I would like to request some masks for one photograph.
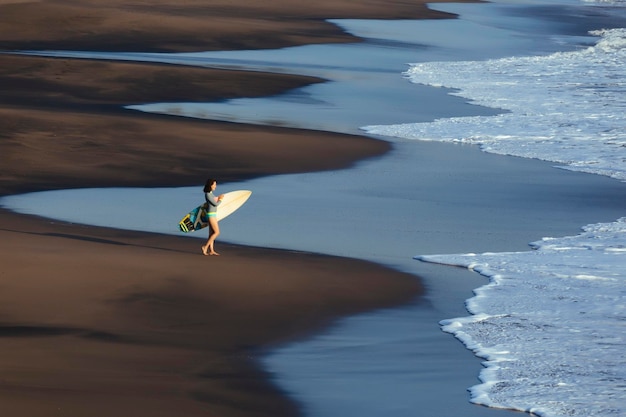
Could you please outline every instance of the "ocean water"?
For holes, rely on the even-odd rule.
[[[130,53],[75,51],[24,51],[37,55],[172,63],[249,71],[263,71],[304,74],[323,78],[329,81],[265,98],[243,98],[217,102],[136,103],[126,107],[134,110],[244,123],[282,126],[362,134],[361,126],[372,124],[386,124],[433,120],[442,117],[498,114],[499,110],[476,105],[436,89],[416,85],[409,89],[401,74],[409,62],[424,61],[481,59],[508,56],[512,53],[526,55],[575,48],[575,41],[590,42],[586,31],[579,28],[585,24],[570,16],[551,16],[545,12],[553,8],[544,6],[536,13],[523,14],[528,6],[521,2],[500,2],[483,5],[478,11],[472,4],[439,4],[432,7],[453,13],[463,14],[464,18],[456,20],[399,20],[395,22],[366,20],[329,20],[366,41],[356,44],[310,45],[270,50],[225,51],[167,54],[134,52]],[[565,18],[574,29],[568,29],[567,40],[559,38],[564,23],[555,24],[555,19],[560,22]],[[595,20],[612,21],[611,16],[594,16]],[[506,19],[508,25],[501,25],[497,19]]]
[[[512,57],[482,61],[436,62],[413,64],[405,74],[412,83],[455,89],[455,94],[481,106],[503,109],[506,113],[491,117],[486,116],[441,118],[431,123],[413,123],[389,126],[367,126],[363,129],[370,133],[413,139],[459,142],[477,144],[486,152],[540,159],[554,162],[573,170],[609,176],[624,181],[626,176],[626,81],[626,28],[590,31],[590,35],[597,36],[597,43],[579,50],[538,56]]]
[[[467,302],[467,307],[472,316],[441,321],[444,331],[452,333],[477,355],[485,360],[485,367],[479,375],[482,383],[471,388],[472,402],[488,406],[525,411],[544,416],[623,416],[626,409],[626,359],[624,352],[626,341],[626,217],[616,222],[587,225],[579,235],[560,238],[545,238],[533,244],[535,250],[528,252],[468,254],[418,257],[423,261],[450,264],[466,267],[491,278],[489,284],[474,291],[476,295]]]
[[[443,329],[453,334],[485,361],[480,376],[481,383],[471,388],[472,402],[489,406],[524,411],[543,416],[626,416],[626,224],[626,216],[613,222],[586,225],[580,235],[544,238],[532,243],[533,251],[498,253],[416,256],[419,260],[467,267],[490,278],[490,283],[478,289],[467,304],[471,316],[441,321]],[[418,140],[446,141],[477,144],[486,152],[540,159],[553,162],[566,169],[603,175],[626,182],[626,28],[603,29],[591,32],[597,39],[595,44],[578,50],[544,55],[471,61],[416,63],[404,74],[413,83],[456,89],[454,94],[478,104],[508,111],[496,116],[442,118],[433,122],[363,127],[367,132]],[[613,198],[626,203],[626,194],[620,193]],[[614,13],[623,15],[623,11],[615,8]]]
[[[480,384],[471,388],[471,400],[478,404],[528,411],[547,416],[576,415],[619,415],[624,413],[624,363],[618,349],[624,346],[624,232],[622,218],[626,205],[622,183],[624,110],[621,30],[613,30],[590,35],[586,31],[620,27],[624,20],[623,9],[613,4],[582,4],[574,1],[436,5],[432,7],[461,14],[457,21],[336,22],[368,40],[361,45],[183,55],[59,53],[53,55],[149,60],[304,73],[330,78],[331,82],[272,98],[203,104],[169,103],[138,105],[136,109],[236,121],[314,128],[354,133],[360,129],[393,142],[394,150],[383,158],[362,162],[348,170],[267,178],[219,187],[253,189],[252,200],[222,225],[224,238],[237,243],[312,251],[372,260],[425,277],[428,293],[417,305],[348,319],[309,342],[288,346],[267,357],[265,363],[288,392],[303,404],[308,416],[358,415],[363,416],[490,416],[497,411],[467,406],[464,390],[476,383],[471,375],[462,378],[451,370],[480,373],[480,366],[458,359],[454,344],[438,339],[440,319],[443,330],[453,333],[485,362]],[[0,204],[24,212],[37,213],[44,203],[49,217],[106,226],[176,233],[176,221],[198,202],[198,187],[175,189],[110,189],[62,191],[4,198]],[[459,279],[480,286],[459,269],[434,272],[437,263],[467,267],[491,278],[467,304],[469,318],[459,300],[472,295]],[[513,160],[479,152],[475,143],[487,151],[501,147],[529,159]],[[602,174],[604,178],[560,170],[536,159],[550,160],[561,166]],[[373,193],[384,202],[388,220],[372,222],[380,211],[371,201]],[[332,203],[333,217],[316,215],[320,198]],[[148,222],[142,223],[145,204],[157,207]],[[576,237],[577,229],[593,219],[600,221]],[[81,219],[85,207],[102,210]],[[570,238],[540,238],[566,232]]]

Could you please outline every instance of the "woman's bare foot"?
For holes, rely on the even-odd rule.
[[[220,254],[214,251],[213,251],[208,254],[210,255],[219,256]]]
[[[208,251],[207,250],[208,248],[204,246],[201,247],[203,255],[207,256],[208,255],[210,254],[206,252]]]

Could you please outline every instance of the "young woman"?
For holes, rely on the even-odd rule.
[[[223,195],[215,197],[213,193],[215,191],[217,183],[215,179],[208,179],[204,187],[205,198],[207,203],[207,211],[209,223],[209,236],[206,245],[202,245],[202,251],[204,255],[219,255],[214,249],[214,244],[215,240],[220,233],[217,217],[217,208],[223,199]]]

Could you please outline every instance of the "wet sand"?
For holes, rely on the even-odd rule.
[[[118,415],[157,416],[192,415],[296,415],[297,407],[274,387],[257,367],[257,359],[271,346],[304,336],[330,323],[335,317],[409,301],[422,290],[414,276],[393,272],[374,264],[349,259],[220,244],[221,257],[201,256],[198,240],[70,225],[4,212],[0,218],[0,262],[1,266],[0,321],[1,358],[0,409],[9,416],[85,415],[102,416]]]
[[[259,96],[271,94],[320,80],[306,77],[224,71],[167,65],[137,64],[0,55],[0,83],[4,91],[0,98],[0,129],[3,133],[0,149],[3,165],[0,175],[0,193],[9,194],[26,191],[93,186],[127,186],[186,185],[202,183],[207,176],[216,176],[223,182],[263,175],[344,167],[357,160],[378,155],[388,150],[388,144],[363,137],[325,134],[311,131],[270,128],[152,115],[121,109],[122,105],[141,101],[184,100],[210,100],[224,97]]]
[[[256,357],[276,344],[308,335],[344,315],[409,302],[422,292],[416,277],[360,261],[285,251],[217,244],[224,256],[203,258],[197,240],[68,224],[0,211],[0,405],[2,411],[13,416],[208,415],[237,416],[298,414],[298,407],[277,389],[258,367]],[[388,151],[388,144],[363,137],[156,116],[122,110],[120,106],[141,102],[261,96],[320,81],[314,78],[157,65],[0,55],[0,196],[28,191],[81,187],[183,185],[197,184],[212,175],[226,182],[277,173],[335,169]],[[243,1],[214,3],[209,11],[200,1],[164,2],[35,2],[0,0],[0,50],[51,49],[173,51],[266,48],[308,43],[355,41],[322,18],[409,18],[450,16],[403,2],[315,2],[273,1],[251,6]]]

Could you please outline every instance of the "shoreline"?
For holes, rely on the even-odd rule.
[[[33,3],[21,0],[0,0],[4,18],[0,23],[0,50],[36,50],[55,49],[101,51],[182,52],[217,50],[270,49],[309,44],[358,42],[359,38],[349,34],[326,19],[448,19],[456,15],[430,9],[426,1],[420,0],[410,4],[400,0],[359,2],[351,0],[320,0],[314,4],[301,0],[276,0],[267,3],[251,5],[243,0],[214,1],[209,9],[202,0],[181,0],[175,7],[161,0],[152,0],[142,4],[121,0],[113,0],[102,6],[98,0],[86,0],[78,6],[72,2],[44,1]]]
[[[42,415],[61,410],[67,415],[110,415],[114,413],[157,416],[185,415],[299,415],[298,406],[275,387],[255,361],[254,352],[312,333],[339,317],[410,302],[423,291],[417,277],[368,262],[295,252],[221,244],[227,256],[209,260],[201,256],[194,239],[73,225],[0,210],[2,307],[0,311],[0,336],[4,344],[0,390],[2,409],[16,416]],[[73,187],[189,185],[216,173],[222,182],[275,174],[339,168],[387,152],[389,144],[369,138],[310,131],[199,121],[119,110],[139,90],[144,103],[161,93],[170,98],[183,87],[184,98],[229,97],[244,94],[272,94],[319,80],[295,76],[241,73],[203,69],[0,55],[0,84],[12,93],[0,97],[2,170],[0,174],[0,194]],[[0,23],[0,48],[14,49],[86,45],[89,49],[109,46],[108,41],[132,19],[144,16],[142,11],[89,8],[80,10],[70,5],[0,1],[4,19]],[[323,35],[332,24],[311,22],[311,5],[300,10],[304,34],[286,40],[275,34],[290,32],[275,22],[257,28],[263,33],[252,46],[265,47],[304,42],[355,41],[344,34]],[[64,18],[80,11],[85,19],[73,19],[75,32],[63,39],[67,26],[41,23],[42,16]],[[150,33],[140,26],[138,38],[119,37],[128,47],[149,50]],[[408,16],[381,1],[362,15]],[[192,87],[176,85],[167,90],[153,88],[181,78],[192,80]],[[438,12],[426,13],[425,3],[412,17],[450,17]],[[181,15],[194,14],[193,0],[179,6]],[[188,30],[200,30],[196,23],[207,16],[194,16]],[[350,17],[354,5],[347,2],[339,8]],[[267,7],[273,13],[290,2],[278,2]],[[221,74],[223,81],[217,91],[213,79]],[[156,14],[172,11],[162,2]],[[222,46],[243,35],[235,32]],[[181,22],[174,17],[165,21],[177,26]],[[334,158],[326,158],[331,145]],[[53,27],[59,33],[45,33]]]
[[[277,174],[343,168],[357,161],[383,154],[391,148],[387,143],[366,137],[278,127],[262,127],[225,122],[193,119],[125,110],[121,106],[139,100],[138,93],[149,91],[142,100],[183,99],[194,100],[236,97],[246,94],[251,97],[273,94],[321,80],[311,77],[205,69],[163,64],[140,64],[0,55],[0,84],[10,86],[0,100],[0,127],[9,139],[0,142],[0,148],[5,166],[0,175],[0,195],[64,188],[95,186],[180,186],[198,183],[211,172],[219,172],[221,180],[230,181]],[[177,85],[158,90],[151,87],[160,80],[166,83],[176,79],[191,79],[181,93]],[[33,77],[39,80],[36,101],[24,86],[31,82]],[[332,145],[334,153],[325,152]],[[23,75],[25,70],[32,67],[31,72]]]

